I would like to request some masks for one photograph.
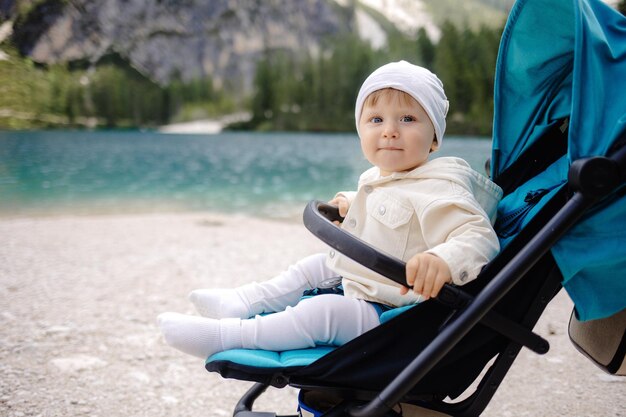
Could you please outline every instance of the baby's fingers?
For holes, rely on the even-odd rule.
[[[413,291],[417,293],[421,293],[423,282],[420,278],[420,269],[422,266],[419,256],[415,256],[408,261],[406,265],[406,276],[407,284],[413,287]]]
[[[451,282],[451,279],[449,275],[444,271],[439,271],[439,272],[436,277],[433,289],[431,293],[432,297],[435,298],[439,295],[439,293],[445,284]]]
[[[428,268],[423,275],[423,281],[422,279],[423,285],[420,293],[425,301],[435,296],[433,294],[433,289],[435,285],[435,274],[431,265],[430,264]]]
[[[345,217],[347,214],[349,206],[347,200],[343,199],[339,200],[338,209],[340,216]]]

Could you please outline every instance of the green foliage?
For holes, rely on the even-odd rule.
[[[354,131],[354,103],[358,89],[365,78],[373,69],[387,62],[403,59],[428,67],[442,79],[451,105],[448,121],[448,133],[489,135],[492,127],[493,101],[493,83],[496,56],[501,30],[482,27],[476,30],[446,23],[441,26],[441,38],[434,44],[422,29],[412,39],[396,31],[388,31],[388,47],[383,50],[375,50],[366,42],[353,35],[343,35],[327,40],[318,53],[297,55],[290,51],[268,50],[257,64],[253,92],[245,104],[253,119],[232,128],[271,130]],[[0,61],[0,129],[63,127],[142,127],[214,117],[242,110],[228,92],[214,86],[210,77],[187,82],[175,81],[166,86],[158,85],[137,71],[118,55],[105,56],[96,67],[87,62],[39,67],[4,43],[1,48],[9,54],[9,59]]]
[[[373,50],[369,44],[351,36],[333,39],[318,56],[294,57],[281,51],[266,51],[265,57],[258,65],[254,85],[255,89],[251,108],[253,117],[250,123],[239,125],[238,128],[270,130],[349,131],[354,131],[354,102],[361,83],[372,70],[384,63],[402,59],[431,68],[442,79],[451,105],[448,121],[448,133],[490,135],[492,126],[493,104],[493,88],[495,65],[501,30],[482,27],[478,30],[460,29],[448,22],[442,26],[442,35],[438,44],[434,45],[422,29],[413,40],[396,34],[388,39],[389,48],[381,51]]]
[[[449,133],[490,135],[493,113],[493,90],[495,70],[495,64],[501,31],[484,28],[476,32],[468,29],[460,30],[450,24],[444,24],[442,28],[442,36],[436,50],[433,68],[443,82],[450,104],[450,110],[448,116]]]
[[[179,121],[202,117],[210,117],[234,110],[234,105],[223,93],[213,88],[212,81],[208,78],[185,83],[177,81],[166,87],[161,86],[146,78],[118,56],[109,56],[102,60],[100,65],[91,68],[88,64],[73,63],[71,68],[67,65],[54,65],[39,68],[26,58],[22,58],[16,51],[3,45],[3,49],[9,53],[9,60],[0,60],[0,129],[50,128],[55,127],[136,127],[157,126],[173,120]]]
[[[57,111],[62,105],[64,93],[58,89],[66,80],[56,66],[45,72],[34,65],[32,61],[20,58],[18,52],[4,44],[2,50],[8,55],[8,59],[0,61],[0,129],[44,128],[67,123],[66,118],[60,117]]]
[[[215,88],[211,78],[207,77],[186,82],[175,80],[166,87],[166,101],[167,105],[165,109],[171,121],[178,122],[216,117],[228,113],[236,111],[236,107],[231,98],[220,89]]]
[[[372,65],[374,58],[374,52],[357,38],[351,36],[331,41],[333,48],[318,56],[294,57],[281,51],[266,51],[264,59],[258,63],[254,84],[255,90],[252,100],[252,119],[250,123],[240,127],[268,130],[346,131],[354,126],[353,107],[356,91]]]

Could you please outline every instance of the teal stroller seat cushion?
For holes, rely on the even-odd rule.
[[[302,367],[310,364],[335,349],[333,346],[318,346],[313,348],[293,350],[280,352],[262,350],[240,349],[234,349],[217,353],[209,357],[206,362],[207,364],[214,361],[225,361],[244,366],[250,367],[270,369],[277,368],[281,369],[285,368]]]
[[[263,350],[239,349],[234,349],[217,353],[207,358],[205,365],[215,362],[225,362],[247,368],[276,369],[290,369],[307,366],[336,349],[336,346],[317,346],[312,348],[292,350],[279,352]],[[383,312],[380,317],[381,324],[388,321],[414,306],[411,305],[388,310]]]

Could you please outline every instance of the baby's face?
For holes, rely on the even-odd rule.
[[[391,96],[383,96],[374,105],[364,106],[359,123],[359,130],[362,150],[368,161],[380,169],[383,176],[389,175],[393,172],[405,172],[416,168],[426,161],[433,145],[435,134],[433,124],[421,105],[415,99],[405,100],[399,100]]]

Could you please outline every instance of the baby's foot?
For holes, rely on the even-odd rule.
[[[167,343],[171,346],[188,354],[205,359],[215,353],[225,350],[241,347],[241,325],[239,319],[225,320],[219,320],[168,312],[160,314],[157,319],[160,328]]]
[[[200,314],[205,317],[214,318],[235,318],[246,319],[251,316],[250,309],[247,302],[236,289],[198,289],[191,292],[188,297]]]

